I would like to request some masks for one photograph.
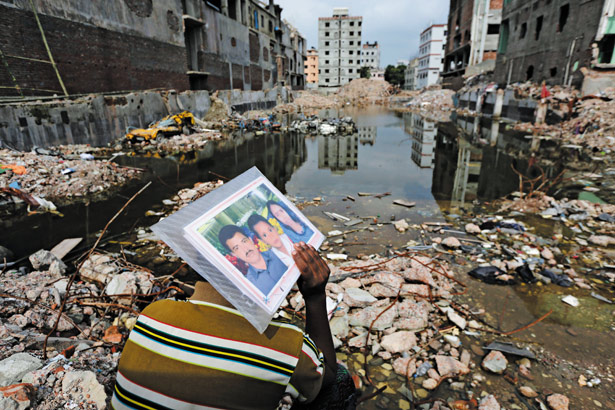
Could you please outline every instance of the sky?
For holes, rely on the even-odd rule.
[[[446,24],[450,0],[348,0],[344,1],[336,0],[275,0],[283,8],[282,17],[294,25],[307,40],[307,48],[318,47],[318,17],[330,17],[334,7],[348,7],[351,16],[363,16],[362,42],[368,42],[378,41],[381,52],[381,64],[383,68],[390,64],[396,64],[399,59],[407,60],[418,55],[420,33],[432,24]]]

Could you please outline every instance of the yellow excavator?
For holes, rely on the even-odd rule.
[[[195,127],[195,119],[192,113],[185,110],[184,112],[167,116],[158,121],[151,123],[146,129],[133,127],[128,127],[125,136],[126,141],[132,143],[146,141],[153,142],[151,141],[159,142],[167,137],[177,135],[183,132],[187,133]]]

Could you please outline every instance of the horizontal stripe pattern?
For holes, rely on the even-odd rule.
[[[303,340],[302,353],[306,354],[311,360],[316,367],[317,372],[322,375],[324,371],[324,357],[312,341],[311,339],[304,335]]]
[[[129,380],[120,372],[118,372],[114,391],[111,402],[114,410],[165,410],[169,409],[180,410],[218,410],[218,408],[205,406],[180,400],[164,395],[142,386]]]
[[[280,384],[287,384],[299,358],[266,347],[207,335],[172,326],[141,314],[129,338],[130,341],[146,349],[169,358],[199,366],[226,371],[248,377]]]

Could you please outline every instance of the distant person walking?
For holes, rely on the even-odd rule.
[[[267,207],[269,212],[280,224],[285,234],[295,243],[306,242],[306,244],[313,235],[313,231],[302,222],[292,211],[288,210],[281,204],[275,201],[267,201]]]

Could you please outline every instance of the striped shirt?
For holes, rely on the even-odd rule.
[[[119,366],[112,402],[114,410],[140,409],[274,409],[285,393],[300,401],[312,401],[319,392],[324,372],[324,358],[314,344],[298,327],[289,324],[272,322],[262,335],[236,310],[219,304],[196,300],[185,302],[162,300],[149,305],[139,317],[124,348]]]

